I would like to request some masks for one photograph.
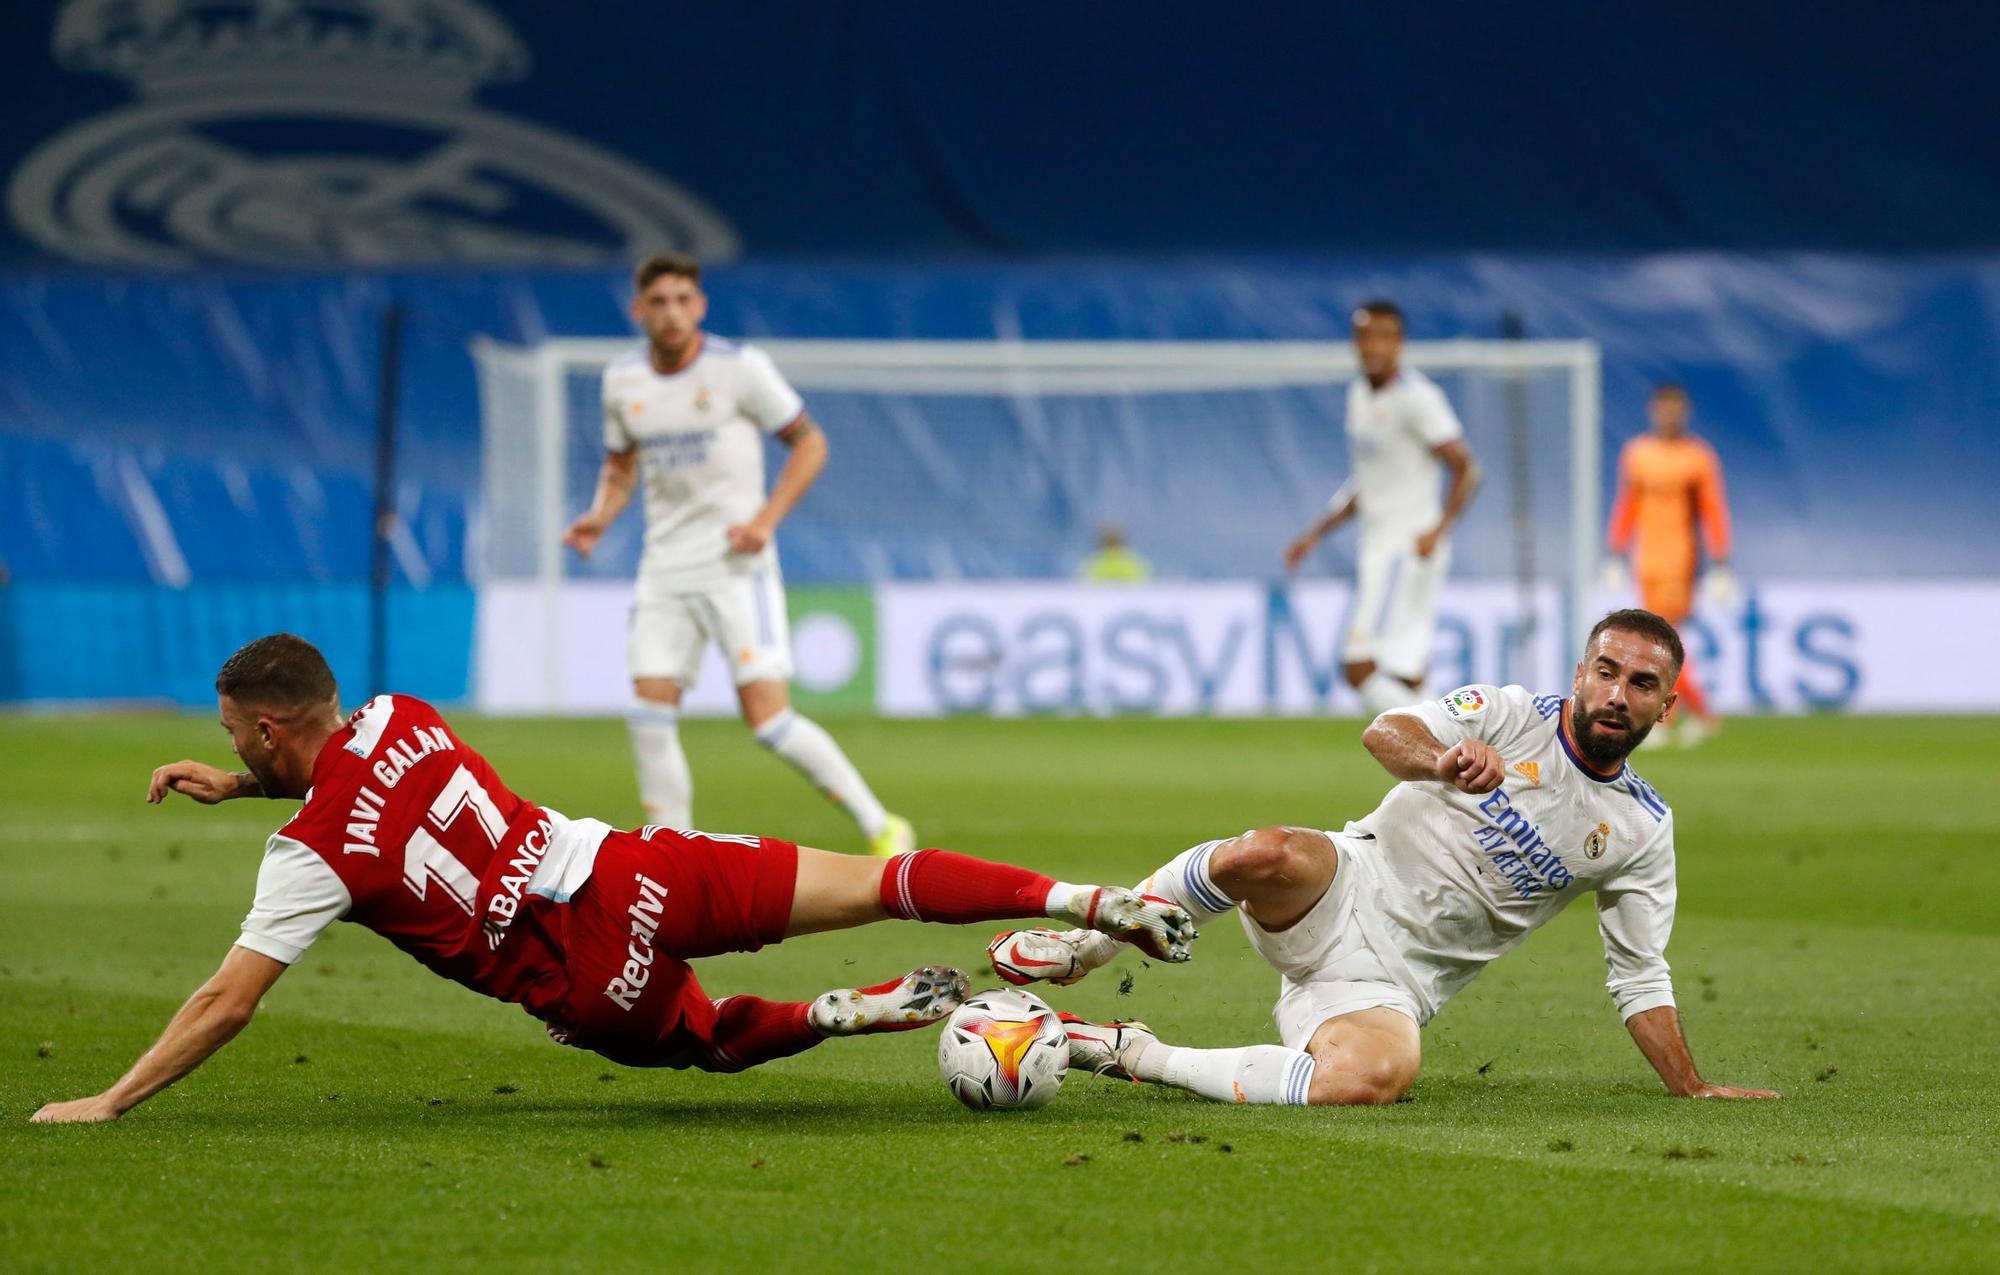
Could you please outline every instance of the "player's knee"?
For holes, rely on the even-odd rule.
[[[1315,856],[1323,852],[1326,839],[1323,833],[1308,829],[1278,826],[1258,829],[1233,839],[1216,849],[1211,862],[1211,872],[1219,877],[1225,875],[1247,884],[1283,884],[1303,879]]]
[[[634,696],[640,700],[678,709],[684,691],[680,684],[669,678],[634,678],[633,684]]]
[[[1310,1105],[1383,1105],[1394,1103],[1408,1091],[1415,1078],[1413,1073],[1393,1059],[1356,1060],[1349,1058],[1337,1067],[1322,1064],[1316,1068],[1308,1096]]]

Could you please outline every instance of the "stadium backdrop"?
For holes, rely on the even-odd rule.
[[[392,304],[406,308],[387,680],[445,701],[473,691],[478,406],[467,343],[622,332],[623,264],[644,247],[687,246],[716,263],[714,327],[741,336],[1079,339],[1340,338],[1356,297],[1387,292],[1408,305],[1417,337],[1591,337],[1604,348],[1607,456],[1633,431],[1650,381],[1684,378],[1727,465],[1753,607],[1708,620],[1726,702],[1785,708],[2000,708],[2000,691],[1925,671],[1967,666],[1991,620],[2000,470],[1993,230],[2000,213],[1994,130],[1935,126],[1959,114],[2000,14],[1959,14],[1955,40],[1838,7],[1741,21],[1740,6],[1691,5],[1655,15],[1568,5],[1504,15],[1471,5],[1456,19],[1478,39],[1437,40],[1446,15],[1272,6],[1185,40],[1148,5],[1064,11],[1062,50],[1117,46],[1118,59],[1056,56],[1036,13],[872,6],[705,7],[646,15],[492,0],[425,8],[350,0],[297,6],[317,34],[240,29],[250,9],[188,0],[143,8],[70,0],[0,12],[0,54],[17,106],[0,147],[8,194],[0,241],[0,700],[147,699],[201,703],[218,656],[250,632],[295,627],[325,643],[351,685],[367,668],[379,334]],[[1266,585],[1276,546],[1308,510],[1253,489],[1215,492],[1226,518],[1184,519],[1170,509],[1044,505],[978,535],[898,523],[897,508],[953,493],[873,493],[852,440],[783,537],[794,584],[885,590],[835,609],[875,617],[913,580],[1066,577],[1100,517],[1123,518],[1166,579],[1245,580],[1244,622],[1278,614]],[[1101,707],[1065,685],[951,684],[924,702],[920,668],[863,633],[856,670],[830,693],[892,709]],[[600,102],[647,98],[662,47],[676,48],[681,128],[640,127]],[[1310,668],[1303,691],[1229,700],[1230,710],[1318,708]],[[1257,94],[1180,92],[1237,65],[1256,67]],[[320,196],[357,172],[376,188],[354,208]],[[1196,480],[1164,453],[1134,486]],[[1326,49],[1369,48],[1328,75]],[[1291,676],[1267,663],[1245,685]],[[1131,680],[1101,698],[1127,706]]]

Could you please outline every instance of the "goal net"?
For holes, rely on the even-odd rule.
[[[1278,577],[1281,546],[1320,510],[1349,467],[1341,421],[1356,358],[1347,344],[1319,342],[759,340],[833,439],[833,464],[781,536],[788,579],[875,582],[896,579],[1068,578],[1103,522],[1116,522],[1165,575],[1212,579]],[[631,582],[644,520],[631,510],[588,562],[561,548],[562,528],[589,504],[603,456],[599,378],[605,363],[635,347],[632,339],[556,339],[531,347],[476,343],[483,426],[482,510],[474,526],[482,609],[478,694],[487,707],[557,711],[574,703],[566,653],[622,651],[622,636],[601,633],[611,611],[579,612],[565,597]],[[1575,639],[1589,624],[1601,531],[1599,350],[1591,341],[1412,341],[1403,360],[1437,380],[1457,409],[1485,473],[1484,486],[1454,537],[1453,578],[1515,588],[1523,616],[1545,616]],[[1347,533],[1329,540],[1319,563],[1337,575],[1351,568],[1355,542]]]

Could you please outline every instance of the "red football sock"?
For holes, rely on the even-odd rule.
[[[807,1021],[811,1002],[772,1002],[741,994],[716,1002],[716,1020],[709,1039],[711,1061],[704,1069],[718,1071],[737,1071],[804,1051],[826,1039]]]
[[[936,849],[925,849],[893,857],[885,866],[880,889],[881,901],[891,916],[903,919],[955,924],[1046,915],[1050,890],[1057,884],[1052,878],[1015,866]]]
[[[1705,693],[1694,676],[1691,658],[1684,662],[1674,691],[1686,709],[1698,718],[1707,719],[1712,716]]]

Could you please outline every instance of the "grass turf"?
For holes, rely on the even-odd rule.
[[[24,1123],[39,1102],[94,1092],[114,1079],[222,956],[249,901],[261,841],[289,806],[140,804],[149,767],[185,754],[225,761],[227,741],[205,720],[0,718],[0,1267],[10,1270],[764,1269],[1004,1268],[1061,1263],[1194,1269],[1787,1271],[2000,1269],[2000,1078],[1992,1013],[2000,994],[2000,812],[1982,801],[2000,745],[1996,720],[1742,720],[1697,753],[1643,754],[1640,767],[1676,807],[1682,908],[1671,954],[1695,1052],[1710,1078],[1785,1090],[1774,1105],[1668,1100],[1610,1010],[1590,907],[1575,908],[1485,975],[1426,1031],[1424,1073],[1410,1101],[1375,1111],[1239,1109],[1075,1075],[1053,1107],[1028,1116],[973,1116],[936,1082],[932,1033],[843,1042],[740,1076],[631,1071],[547,1043],[535,1022],[432,977],[374,936],[340,925],[277,986],[255,1024],[195,1075],[112,1126],[45,1128]],[[1262,823],[1336,824],[1371,807],[1385,786],[1345,722],[1126,722],[841,722],[836,731],[881,792],[933,843],[1027,863],[1072,880],[1132,880],[1188,843]],[[1051,998],[1083,1014],[1143,1016],[1173,1040],[1216,1045],[1268,1040],[1275,979],[1232,924],[1211,927],[1184,970],[1127,964]],[[709,989],[799,998],[942,959],[977,968],[988,930],[886,925],[702,963]],[[460,730],[520,790],[559,809],[636,823],[623,730],[616,722],[465,721]],[[732,723],[695,723],[686,729],[704,824],[851,849],[853,831]]]

